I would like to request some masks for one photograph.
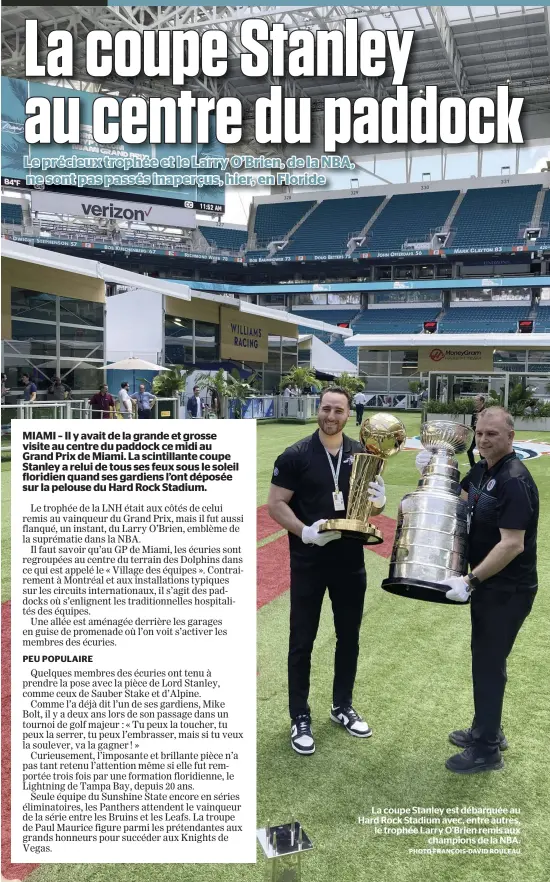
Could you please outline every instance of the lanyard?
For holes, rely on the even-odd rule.
[[[476,491],[473,496],[472,510],[474,510],[478,502],[481,495],[485,489],[491,479],[491,476],[486,476],[484,481],[480,487]]]
[[[339,492],[338,481],[342,459],[343,451],[343,444],[339,449],[337,466],[335,471],[331,455],[326,447],[325,450],[333,477],[334,481],[335,490],[337,493]]]

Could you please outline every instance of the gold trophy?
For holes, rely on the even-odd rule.
[[[390,413],[375,413],[363,421],[360,431],[360,440],[367,452],[354,454],[347,509],[345,518],[331,518],[318,528],[320,533],[331,530],[339,531],[347,538],[361,539],[366,544],[380,544],[383,540],[382,532],[369,522],[373,504],[368,495],[369,486],[383,470],[387,459],[400,451],[403,447],[406,440],[406,430],[402,422]]]

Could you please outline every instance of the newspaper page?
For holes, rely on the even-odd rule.
[[[550,6],[243,6],[153,6],[110,0],[81,6],[2,6],[2,813],[2,880],[64,882],[85,879],[233,882],[438,882],[456,880],[547,882],[550,778],[543,750],[548,714],[547,594],[548,552],[544,542],[550,444]]]

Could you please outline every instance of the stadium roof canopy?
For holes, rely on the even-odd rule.
[[[273,319],[293,326],[293,332],[298,325],[332,334],[343,338],[353,335],[351,330],[314,319],[280,310],[253,304],[237,298],[230,298],[204,291],[197,291],[187,284],[155,278],[101,263],[96,261],[47,250],[8,240],[3,240],[2,257],[8,258],[103,280],[105,282],[122,286],[127,289],[144,290],[185,300],[198,299],[213,301],[237,309],[241,312]]]
[[[343,29],[346,18],[359,18],[360,29],[395,30],[414,29],[416,33],[405,82],[415,95],[428,84],[438,85],[441,96],[460,95],[467,99],[476,96],[495,95],[497,85],[509,83],[512,96],[525,97],[524,112],[531,114],[550,113],[550,10],[548,6],[307,6],[134,6],[89,7],[83,6],[24,6],[3,8],[2,71],[5,76],[25,77],[24,35],[26,18],[36,18],[43,35],[56,28],[68,28],[75,37],[76,57],[74,87],[128,95],[179,94],[180,88],[169,81],[140,78],[131,81],[114,76],[92,86],[84,68],[84,40],[91,29],[105,29],[114,32],[126,27],[140,31],[155,29],[221,29],[227,33],[231,52],[228,75],[222,78],[196,77],[185,82],[196,96],[219,97],[232,94],[242,100],[246,119],[252,119],[255,100],[281,81],[266,77],[247,79],[240,71],[238,60],[242,47],[239,38],[239,27],[244,19],[258,17],[285,24],[288,29]],[[312,98],[314,113],[321,115],[323,98],[344,95],[352,99],[368,95],[380,98],[393,93],[391,70],[382,78],[346,77],[288,79],[284,84],[287,95]],[[237,150],[241,152],[256,152],[250,128]],[[67,80],[59,80],[58,85],[68,85]]]

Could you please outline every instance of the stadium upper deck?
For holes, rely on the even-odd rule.
[[[131,229],[126,225],[107,230],[88,221],[25,216],[20,205],[2,202],[2,227],[4,235],[17,240],[50,247],[63,246],[65,240],[71,240],[71,247],[146,254],[252,265],[338,261],[365,265],[375,260],[394,258],[446,260],[456,255],[537,253],[550,256],[550,173],[538,174],[361,188],[353,195],[336,191],[315,193],[289,194],[259,199],[251,212],[248,229],[203,222],[195,229],[159,233],[158,229]]]

